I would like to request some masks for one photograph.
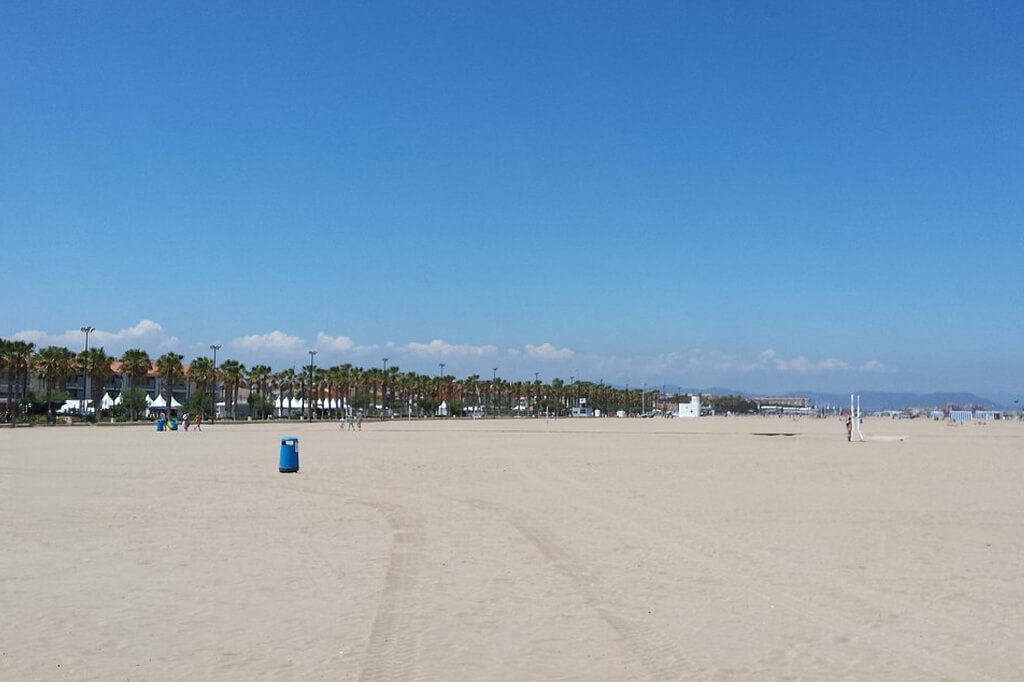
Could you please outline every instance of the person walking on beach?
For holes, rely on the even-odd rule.
[[[356,424],[359,431],[361,431],[361,426],[364,420],[364,413],[362,409],[359,409],[356,416]]]
[[[355,429],[355,418],[354,414],[350,412],[347,416],[347,430],[351,431]]]
[[[845,422],[846,431],[848,443],[852,441],[852,419],[850,415],[847,415]]]
[[[183,416],[182,420],[183,426],[184,431],[188,431],[191,423],[191,416],[187,411]]]
[[[202,416],[202,412],[197,412],[194,424],[196,431],[201,431]]]

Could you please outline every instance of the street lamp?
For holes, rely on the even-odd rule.
[[[84,417],[85,411],[84,402],[88,400],[90,379],[89,372],[88,343],[89,334],[95,330],[95,328],[91,326],[83,326],[79,328],[85,335],[84,366],[84,398],[83,405],[79,408]]]
[[[217,387],[217,351],[223,346],[219,344],[211,344],[210,347],[213,353],[214,379],[212,389],[213,394],[212,397],[213,416],[211,420],[216,421],[217,411],[216,405]]]
[[[310,357],[310,369],[308,393],[309,398],[307,402],[308,404],[308,411],[309,419],[312,420],[312,393],[313,387],[314,365],[314,357],[317,353],[317,350],[308,350]]]
[[[540,397],[540,389],[539,372],[535,372],[535,390],[536,394],[535,401],[534,418],[539,417]]]
[[[440,369],[439,381],[438,385],[439,393],[441,398],[443,403],[443,397],[444,393],[442,384],[443,382],[445,363],[441,362],[443,363],[439,363]]]

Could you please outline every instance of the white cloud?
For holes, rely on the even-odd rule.
[[[860,369],[863,371],[885,371],[886,367],[883,363],[877,360],[873,359],[867,361],[861,365]]]
[[[560,349],[550,343],[546,342],[538,346],[531,344],[526,344],[525,349],[526,355],[531,358],[547,360],[572,358],[574,355],[574,351],[568,347],[564,347]]]
[[[738,368],[734,359],[721,351],[698,348],[694,348],[683,351],[673,351],[657,355],[650,362],[643,365],[639,370],[645,375],[661,376],[667,373],[682,372],[732,371]]]
[[[108,354],[118,353],[130,347],[141,347],[149,351],[172,349],[178,345],[179,339],[166,333],[160,324],[151,320],[141,320],[138,324],[112,332],[100,329],[93,330],[89,336],[90,347],[103,347]],[[13,339],[34,342],[38,349],[50,345],[64,346],[74,350],[84,347],[85,334],[79,329],[73,329],[57,334],[52,334],[39,330],[25,330],[12,335]]]
[[[802,355],[788,359],[779,357],[772,348],[759,352],[757,357],[758,363],[762,369],[767,367],[781,373],[808,373],[844,370],[849,368],[849,364],[845,361],[835,358],[812,360]],[[750,369],[759,368],[755,366]]]
[[[451,344],[439,339],[434,339],[428,343],[412,342],[406,344],[405,349],[414,355],[425,357],[481,357],[491,355],[497,352],[497,347],[490,344],[485,345]]]
[[[307,344],[302,338],[276,330],[269,333],[261,334],[254,334],[234,339],[229,344],[232,348],[250,351],[264,351],[279,354],[299,354],[307,351]]]
[[[316,347],[321,350],[348,351],[353,349],[357,346],[351,338],[344,336],[331,337],[323,332],[318,332],[316,339]]]

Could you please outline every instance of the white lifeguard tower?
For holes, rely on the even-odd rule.
[[[700,395],[692,395],[689,403],[679,403],[678,412],[678,417],[683,418],[698,418],[701,412]]]

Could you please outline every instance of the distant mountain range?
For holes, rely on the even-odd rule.
[[[929,407],[942,408],[950,404],[962,407],[975,406],[991,409],[1007,409],[1008,406],[999,405],[994,401],[970,392],[941,392],[922,394],[907,392],[884,392],[870,391],[857,394],[860,398],[861,409],[867,412],[882,410],[894,410],[912,407]],[[850,405],[850,395],[831,394],[808,392],[790,394],[807,396],[816,404],[831,404],[841,407]]]
[[[859,393],[862,410],[866,412],[914,407],[933,407],[942,408],[949,404],[960,406],[976,406],[992,409],[1013,410],[1018,409],[1019,405],[1008,404],[1008,401],[997,401],[969,392],[940,392],[928,393],[865,391]],[[816,405],[833,405],[839,407],[850,406],[850,394],[840,394],[809,391],[790,391],[775,395],[780,397],[797,396],[807,397]],[[671,385],[666,385],[663,390],[674,393],[699,393],[717,395],[738,395],[746,397],[765,397],[766,394],[721,387],[688,388]]]

